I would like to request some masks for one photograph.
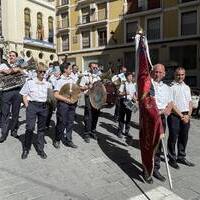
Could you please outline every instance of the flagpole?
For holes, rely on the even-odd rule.
[[[169,184],[171,190],[173,190],[172,180],[170,171],[169,167],[168,162],[166,151],[164,140],[164,138],[161,139],[163,150],[164,156],[166,167],[167,172],[168,176]]]

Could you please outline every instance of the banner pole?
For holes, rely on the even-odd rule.
[[[164,140],[164,138],[161,139],[163,150],[164,156],[166,167],[167,172],[168,176],[169,184],[171,190],[173,190],[172,180],[170,171],[169,167],[168,162],[166,151]]]

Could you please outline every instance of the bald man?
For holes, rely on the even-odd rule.
[[[171,109],[171,97],[170,88],[165,84],[164,84],[162,80],[165,76],[165,69],[164,65],[160,64],[156,64],[153,69],[151,76],[152,76],[152,83],[154,88],[155,94],[156,103],[160,113],[164,130],[165,132],[166,126],[166,115],[167,117],[170,113]],[[155,155],[154,164],[154,169],[153,176],[159,180],[163,182],[167,179],[166,178],[160,174],[159,169],[160,169],[161,153],[161,144],[160,144]]]

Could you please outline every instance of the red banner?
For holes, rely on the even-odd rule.
[[[150,70],[149,61],[148,61],[146,48],[143,39],[141,35],[140,39],[138,51],[138,56],[139,66],[137,78],[138,90],[139,107],[140,117],[139,121],[140,127],[139,138],[140,136],[140,145],[142,161],[144,167],[145,173],[149,176],[151,176],[153,171],[154,165],[154,155],[160,141],[160,139],[164,132],[163,130],[161,118],[159,114],[158,108],[157,108],[155,99],[154,97],[150,95],[150,91],[152,83],[151,82]]]

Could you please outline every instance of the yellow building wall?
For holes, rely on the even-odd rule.
[[[80,36],[77,32],[77,30],[71,30],[71,37],[70,41],[71,47],[71,51],[76,51],[80,50]]]
[[[123,28],[124,30],[124,25],[122,21],[121,19],[121,21],[117,21],[111,22],[109,24],[109,28],[110,32],[113,31],[114,33],[113,37],[117,40],[117,44],[123,44],[124,42],[124,33]],[[110,37],[112,38],[112,36]],[[112,43],[112,39],[111,40]]]
[[[76,9],[76,7],[72,7],[71,9],[70,7],[70,13],[69,11],[70,17],[69,16],[70,21],[70,25],[71,27],[75,27],[77,25],[79,17],[79,13]]]
[[[164,12],[163,17],[163,35],[164,39],[176,37],[178,37],[178,14],[177,10],[172,10],[170,11]]]
[[[163,0],[163,7],[166,8],[176,6],[178,1],[176,0]]]
[[[109,18],[110,20],[114,19],[119,18],[119,16],[123,14],[123,1],[119,0],[121,1],[111,1],[109,4]]]

